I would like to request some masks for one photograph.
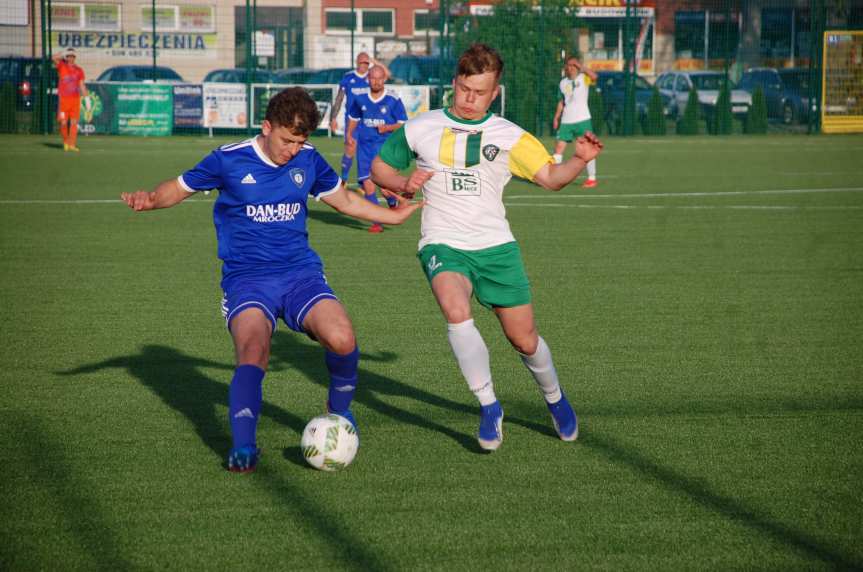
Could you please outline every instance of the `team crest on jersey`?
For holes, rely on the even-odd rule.
[[[383,114],[386,114],[387,112],[387,108],[384,106],[380,108],[380,112]]]
[[[485,158],[489,161],[493,161],[499,153],[500,149],[496,145],[492,144],[488,144],[482,148],[482,153]]]
[[[302,187],[305,181],[305,173],[303,169],[297,168],[293,168],[289,172],[291,179],[297,187]]]

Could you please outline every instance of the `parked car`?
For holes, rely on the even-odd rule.
[[[725,74],[717,71],[671,71],[661,74],[657,79],[656,84],[661,93],[670,97],[670,107],[671,115],[675,117],[681,117],[686,106],[691,88],[695,87],[705,117],[709,118],[713,115],[721,86],[726,80]],[[731,100],[732,112],[736,117],[741,118],[746,115],[751,105],[751,94],[746,91],[739,89],[728,78]]]
[[[13,56],[0,57],[0,87],[10,84],[14,87],[16,95],[16,108],[23,111],[32,109],[42,76],[42,60],[38,58]],[[56,84],[56,73],[53,63],[48,62],[49,74],[46,90],[50,86]]]
[[[744,72],[739,83],[739,88],[753,94],[757,86],[761,87],[766,100],[768,117],[774,119],[778,119],[787,124],[807,121],[814,102],[809,99],[809,70],[804,68],[789,68],[785,69],[767,68],[751,68]]]
[[[319,70],[297,67],[280,70],[276,70],[274,74],[277,83],[290,84],[302,84],[309,83],[309,78]]]
[[[455,67],[455,61],[445,61],[442,69],[440,56],[400,55],[393,59],[388,66],[392,81],[397,84],[420,85],[436,85],[440,83],[447,85],[451,84]]]
[[[227,69],[218,69],[208,72],[202,82],[227,83],[247,83],[248,71],[246,68],[229,68]],[[253,69],[251,83],[278,83],[275,72],[267,69]]]
[[[595,89],[602,96],[606,117],[607,124],[613,128],[622,116],[625,102],[625,75],[623,71],[599,71]],[[653,93],[653,87],[647,80],[640,76],[635,76],[635,94],[636,116],[639,122],[646,117],[648,105]],[[671,97],[660,92],[664,114],[668,115],[670,111]]]
[[[168,83],[183,83],[183,78],[175,71],[169,67],[161,66],[138,65],[122,65],[108,68],[101,73],[96,81],[117,82],[147,82]]]
[[[354,68],[341,67],[336,68],[328,68],[318,70],[307,79],[306,83],[311,84],[338,84],[347,72],[351,71]]]

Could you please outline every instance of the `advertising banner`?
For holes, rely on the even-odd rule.
[[[245,128],[247,125],[246,84],[216,83],[204,83],[203,87],[204,127],[221,128]]]
[[[173,85],[173,105],[174,127],[199,127],[203,126],[204,113],[203,108],[203,87],[199,84],[191,84],[187,85]]]
[[[409,119],[430,109],[430,86],[388,85],[385,86],[387,92],[398,96],[402,101],[405,107],[407,115]],[[342,107],[339,111],[338,117],[336,117],[337,126],[334,133],[338,135],[344,134],[345,127],[345,109],[343,103]],[[335,87],[332,92],[336,94]]]
[[[320,117],[320,121],[317,128],[323,130],[328,129],[330,118],[330,111],[335,91],[335,87],[330,85],[322,85],[320,86],[308,85],[301,86],[310,94],[315,101],[317,105]],[[265,117],[267,106],[271,97],[286,87],[285,86],[259,85],[253,85],[253,107],[252,111],[253,115],[253,127],[260,127]]]
[[[116,121],[114,107],[118,85],[105,83],[93,83],[87,82],[88,96],[81,99],[81,108],[79,120],[79,132],[83,134],[115,134]]]
[[[172,86],[155,84],[129,84],[117,84],[117,89],[115,109],[116,117],[116,133],[125,134],[151,136],[171,135],[173,122]]]

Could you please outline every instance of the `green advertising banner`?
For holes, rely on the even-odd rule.
[[[149,136],[164,136],[172,134],[173,112],[172,86],[168,85],[148,84],[120,84],[117,88],[115,107],[116,130],[117,134],[125,134]]]

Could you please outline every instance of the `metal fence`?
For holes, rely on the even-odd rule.
[[[414,112],[446,103],[446,91],[458,56],[467,45],[480,41],[496,47],[505,59],[505,104],[495,109],[537,135],[550,135],[565,57],[574,55],[600,74],[589,99],[595,129],[603,134],[724,133],[758,132],[759,128],[800,133],[856,129],[863,116],[863,45],[857,31],[863,30],[863,0],[502,0],[496,1],[410,0],[400,3],[352,0],[350,8],[335,0],[269,2],[245,0],[181,0],[177,3],[148,0],[3,0],[0,13],[0,131],[46,133],[55,130],[56,78],[51,57],[68,47],[76,48],[94,97],[82,103],[82,131],[100,133],[175,134],[219,130],[251,131],[269,93],[287,84],[306,84],[326,111],[339,78],[363,50],[391,68],[393,85],[415,100]],[[695,111],[686,112],[694,92]]]

